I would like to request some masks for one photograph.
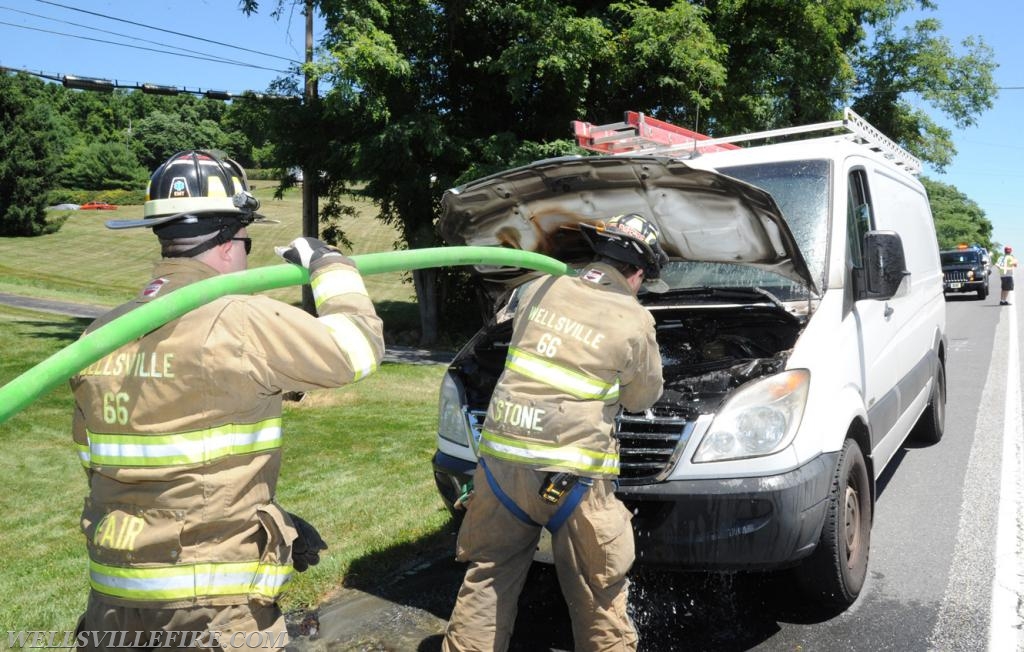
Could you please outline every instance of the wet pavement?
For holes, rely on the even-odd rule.
[[[439,652],[444,630],[456,599],[466,566],[454,560],[455,534],[453,530],[441,540],[439,545],[412,566],[380,581],[377,585],[356,587],[346,586],[314,612],[288,614],[289,630],[292,640],[287,649],[295,652]],[[569,616],[552,566],[534,563],[519,601],[519,614],[509,652],[567,652],[573,649]]]
[[[800,602],[785,575],[762,576],[703,573],[671,573],[648,569],[631,572],[629,612],[636,625],[642,652],[722,652],[784,649],[771,644],[782,622],[820,623],[836,615]],[[466,567],[453,560],[455,536],[453,531],[430,553],[411,566],[374,585],[346,586],[314,612],[288,614],[289,628],[292,640],[287,649],[292,652],[438,652]],[[569,615],[552,565],[534,562],[518,603],[518,613],[509,652],[568,652],[574,649]],[[809,646],[805,649],[840,649]],[[843,649],[873,649],[854,646]]]
[[[295,614],[292,619],[293,627],[298,620],[299,636],[293,635],[288,649],[297,652],[348,651],[370,652],[439,651],[443,632],[464,572],[464,566],[451,559],[433,559],[377,587],[354,588],[345,587],[327,603],[320,605],[315,614]],[[315,628],[311,632],[309,626],[315,617]]]

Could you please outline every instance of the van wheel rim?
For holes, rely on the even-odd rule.
[[[845,493],[845,538],[847,554],[847,560],[856,559],[859,545],[860,507],[857,491],[851,487],[847,487]]]

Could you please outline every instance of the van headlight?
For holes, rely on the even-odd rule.
[[[800,423],[806,402],[810,375],[808,370],[798,368],[754,381],[740,388],[723,406],[702,439],[693,457],[693,463],[712,462],[769,455],[780,450],[789,444]]]
[[[465,401],[460,383],[449,373],[445,373],[440,387],[439,404],[438,436],[463,446],[470,447],[470,433],[469,424],[465,410]]]

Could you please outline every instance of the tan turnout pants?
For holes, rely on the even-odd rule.
[[[627,611],[628,583],[626,575],[634,560],[634,543],[629,513],[615,495],[612,481],[596,480],[572,515],[551,538],[558,579],[571,616],[576,651],[636,651],[637,635]],[[517,605],[542,529],[523,522],[508,510],[492,492],[482,468],[478,467],[474,479],[474,492],[458,535],[457,559],[470,562],[442,643],[444,652],[507,651],[517,612]],[[518,465],[487,457],[486,461],[501,489],[538,524],[545,524],[558,508],[543,501],[537,493],[546,474]]]
[[[186,649],[198,652],[245,649],[280,650],[288,643],[288,639],[285,621],[277,605],[237,605],[172,609],[139,608],[108,604],[98,594],[92,593],[86,610],[79,622],[78,631],[84,638],[85,644],[76,649],[89,651],[112,650],[163,650]],[[171,632],[175,633],[170,639],[170,646],[166,643]],[[137,640],[142,644],[135,646]]]

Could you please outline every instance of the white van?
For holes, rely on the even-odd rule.
[[[876,480],[909,434],[928,442],[939,442],[944,428],[946,336],[942,272],[928,197],[916,177],[917,161],[849,111],[841,122],[667,148],[644,139],[644,131],[615,128],[624,154],[606,146],[607,155],[545,160],[466,184],[445,193],[440,229],[450,244],[511,246],[545,253],[573,264],[590,256],[576,225],[634,211],[659,224],[669,261],[662,274],[668,291],[641,293],[639,300],[654,314],[664,368],[665,394],[645,414],[620,413],[615,426],[621,454],[620,498],[633,510],[638,563],[684,570],[763,570],[794,567],[808,594],[844,607],[856,600],[866,576]],[[433,462],[438,489],[450,508],[474,469],[479,428],[506,355],[511,323],[494,321],[481,330],[458,354],[442,382],[437,449]],[[531,276],[522,270],[478,269],[495,295]],[[801,140],[737,148],[733,143],[795,135]],[[806,138],[812,128],[838,134]]]

